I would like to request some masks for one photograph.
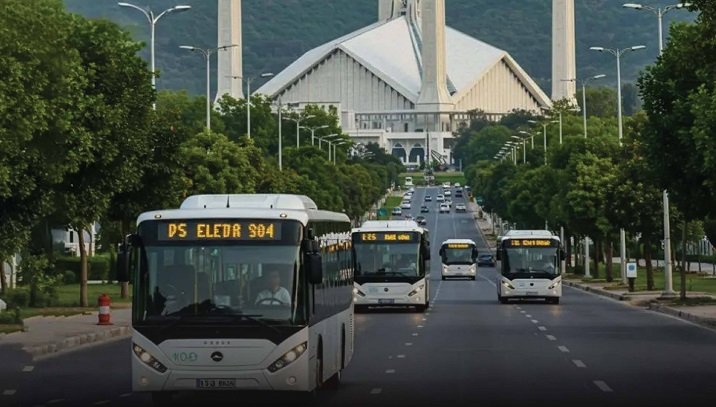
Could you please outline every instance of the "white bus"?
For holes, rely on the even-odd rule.
[[[131,271],[133,286],[132,317],[132,389],[138,392],[151,392],[156,405],[172,404],[173,392],[212,390],[262,390],[312,392],[324,385],[337,386],[341,372],[351,360],[354,346],[353,269],[349,218],[344,214],[319,210],[311,199],[304,196],[261,194],[255,195],[204,195],[188,197],[179,209],[148,212],[138,216],[137,233],[128,237],[129,254],[119,255],[123,278]]]
[[[406,175],[404,184],[406,187],[410,187],[414,186],[412,177],[407,176]]]
[[[415,221],[366,221],[361,227],[352,230],[355,265],[354,301],[356,308],[364,308],[370,306],[414,306],[419,312],[423,312],[429,307],[429,276],[430,250],[428,230],[419,226]]]
[[[443,280],[453,277],[466,277],[474,281],[477,274],[477,259],[478,253],[476,244],[473,240],[467,239],[448,239],[442,243],[439,253],[441,257],[442,265],[441,275]]]
[[[544,298],[548,302],[558,304],[562,293],[560,262],[563,256],[560,239],[549,231],[531,230],[512,230],[500,239],[497,249],[497,258],[500,262],[499,270],[501,271],[497,285],[497,293],[498,299],[502,304],[507,303],[510,298]]]

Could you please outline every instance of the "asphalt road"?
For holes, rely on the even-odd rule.
[[[473,238],[483,249],[485,245],[472,220],[472,214],[437,214],[437,203],[432,201],[427,218],[433,244],[432,279],[432,307],[424,314],[398,310],[356,314],[357,333],[354,359],[344,372],[342,386],[337,390],[323,390],[311,403],[317,406],[476,406],[548,405],[557,406],[663,406],[679,404],[712,403],[716,400],[716,332],[659,314],[646,311],[566,287],[561,305],[548,305],[538,301],[501,304],[496,301],[496,270],[482,267],[477,280],[440,280],[438,248],[443,240],[454,237]],[[34,362],[17,349],[0,349],[0,406],[151,406],[149,395],[130,393],[130,357],[129,340],[125,339]],[[186,395],[176,405],[262,405],[273,406],[310,404],[294,395],[265,395],[222,393],[213,395]],[[417,189],[410,212],[417,216],[425,191]],[[433,187],[429,192],[434,198],[438,190]],[[3,394],[9,388],[14,394]]]

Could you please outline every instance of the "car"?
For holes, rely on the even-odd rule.
[[[455,184],[454,182],[454,187],[457,188],[461,187],[461,184],[456,182]]]
[[[463,193],[462,190],[456,190],[455,195],[456,198],[461,198],[463,197]]]
[[[407,220],[414,220],[414,217],[412,216],[413,215],[408,214],[404,215],[404,219]]]
[[[494,267],[495,265],[495,257],[491,254],[488,253],[478,254],[478,266],[485,266]]]
[[[412,193],[411,194],[415,192],[415,188],[414,187],[410,187],[408,191],[408,193]]]
[[[391,214],[394,216],[401,216],[402,214],[402,209],[399,207],[394,207],[392,210]]]
[[[449,189],[444,191],[444,196],[447,197],[451,196],[451,192]]]
[[[407,200],[406,200],[402,202],[400,206],[401,209],[411,209],[411,202]]]
[[[443,202],[446,204],[451,208],[452,208],[453,204],[452,200],[448,199],[447,199]]]
[[[439,212],[440,213],[450,213],[450,208],[447,204],[443,203],[440,205]]]
[[[439,202],[444,202],[445,199],[443,195],[437,195],[436,197],[436,201]]]
[[[466,212],[467,208],[466,208],[465,204],[461,203],[457,203],[455,207],[456,212]]]
[[[413,193],[406,193],[403,195],[403,199],[405,200],[409,200],[412,199]]]
[[[432,199],[431,195],[426,195],[424,199],[426,201],[432,201]]]
[[[423,216],[419,216],[415,219],[419,225],[426,225],[427,223],[427,219]]]
[[[426,206],[421,206],[420,211],[422,213],[429,213],[429,208]]]
[[[449,189],[451,186],[450,182],[445,182],[442,184],[443,188],[444,189]]]

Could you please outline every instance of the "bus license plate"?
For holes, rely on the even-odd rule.
[[[204,389],[231,389],[236,388],[236,379],[197,379],[197,388]]]
[[[393,299],[380,299],[378,300],[379,304],[394,304],[395,300]]]
[[[536,291],[528,291],[527,290],[526,295],[531,296],[537,296],[538,294],[538,292]]]

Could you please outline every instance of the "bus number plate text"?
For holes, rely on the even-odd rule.
[[[197,379],[197,388],[204,389],[231,389],[236,388],[236,379]]]

